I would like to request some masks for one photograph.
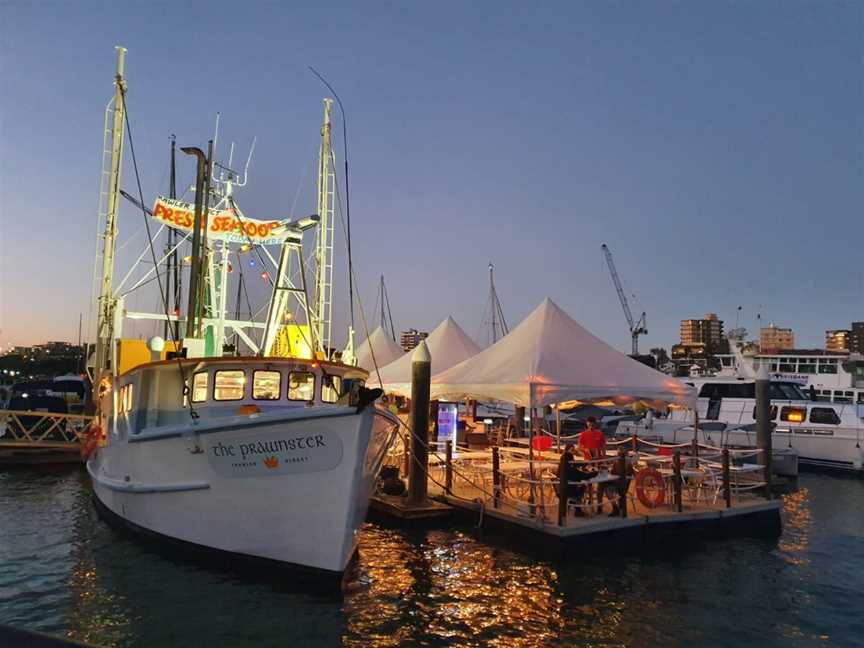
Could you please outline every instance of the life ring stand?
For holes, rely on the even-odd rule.
[[[635,479],[637,499],[647,508],[653,509],[664,504],[665,500],[665,484],[662,474],[657,470],[653,468],[646,468],[636,473]],[[650,487],[654,493],[653,499],[645,489]]]
[[[87,461],[92,455],[98,447],[99,443],[103,436],[101,426],[97,424],[91,424],[87,429],[84,435],[84,439],[81,445],[80,452],[82,460]]]

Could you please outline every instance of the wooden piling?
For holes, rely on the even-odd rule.
[[[729,449],[724,447],[722,451],[722,467],[723,489],[724,497],[726,508],[731,508],[731,489]]]
[[[453,473],[452,452],[453,454],[452,440],[448,439],[445,443],[445,491],[447,495],[452,495]]]
[[[499,508],[501,487],[500,464],[500,456],[498,447],[492,447],[492,461],[493,483],[493,508]]]
[[[633,434],[632,435],[632,448],[633,452],[638,452],[638,436],[636,431],[634,430]]]
[[[428,445],[431,373],[431,358],[425,341],[421,341],[412,354],[411,423],[411,441],[410,445],[411,461],[409,468],[408,501],[416,506],[426,502],[428,483]]]
[[[772,449],[772,425],[770,416],[769,379],[768,371],[764,362],[760,362],[760,366],[757,371],[755,383],[756,411],[756,446],[761,452],[757,453],[757,461],[763,468],[766,485],[766,496],[771,499]]]
[[[675,450],[673,458],[673,476],[674,482],[673,486],[674,492],[674,500],[676,511],[680,513],[683,512],[682,481],[681,468],[681,455],[680,450]]]

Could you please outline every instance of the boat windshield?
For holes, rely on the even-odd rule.
[[[808,396],[801,390],[800,386],[794,383],[776,382],[771,382],[769,386],[769,398],[772,400],[809,400]]]

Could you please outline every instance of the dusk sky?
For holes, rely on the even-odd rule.
[[[116,45],[126,46],[129,116],[146,203],[167,190],[169,135],[175,133],[179,145],[207,147],[217,111],[223,116],[218,157],[225,160],[229,140],[244,158],[254,135],[258,138],[248,186],[238,191],[237,201],[249,217],[267,219],[315,212],[315,165],[325,89],[306,67],[318,68],[337,90],[347,109],[354,255],[361,296],[371,321],[378,275],[386,276],[396,327],[430,329],[449,314],[476,337],[488,291],[487,263],[492,260],[504,313],[512,327],[548,295],[587,328],[621,350],[629,351],[629,332],[599,246],[609,244],[635,313],[647,311],[649,334],[640,341],[643,349],[677,343],[680,320],[715,312],[732,328],[741,305],[741,324],[757,333],[756,317],[795,329],[798,347],[824,347],[824,332],[864,318],[864,2],[506,2],[202,3],[0,2],[0,14],[0,345],[77,339],[79,313],[88,309],[93,264],[104,108],[112,93]],[[140,210],[123,203],[117,275],[122,276],[145,242]],[[337,327],[345,321],[346,266],[342,238],[337,249]],[[154,310],[154,292],[145,290],[127,300],[129,308]],[[259,270],[251,269],[252,297],[260,304],[266,290]],[[122,187],[137,194],[128,146]],[[194,180],[192,157],[178,159],[183,186]],[[343,157],[341,128],[334,132],[340,171]],[[148,335],[141,324],[127,334]]]

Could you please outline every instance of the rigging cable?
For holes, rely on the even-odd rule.
[[[156,256],[148,218],[144,204],[143,192],[136,158],[127,105],[125,100],[126,90],[120,85],[120,94],[123,105],[124,118],[137,186],[142,214],[154,268],[160,296],[166,321],[171,321],[168,311],[167,296],[163,288],[161,278],[158,272],[158,262]],[[196,421],[199,417],[193,406],[189,386],[180,356],[175,355],[183,383],[183,392],[189,411],[190,417]],[[173,332],[169,326],[172,340],[175,344],[175,353],[177,353],[177,340],[173,339]],[[167,291],[167,282],[165,287]]]
[[[340,114],[342,118],[342,126],[344,157],[345,188],[346,206],[347,234],[347,249],[349,272],[349,298],[351,325],[353,329],[355,324],[354,311],[354,278],[352,257],[351,236],[350,205],[349,182],[349,172],[347,138],[347,122],[344,107],[338,95],[333,88],[321,74],[312,66],[308,66],[310,70],[330,91],[336,100],[340,110]],[[335,167],[335,158],[333,167]]]

